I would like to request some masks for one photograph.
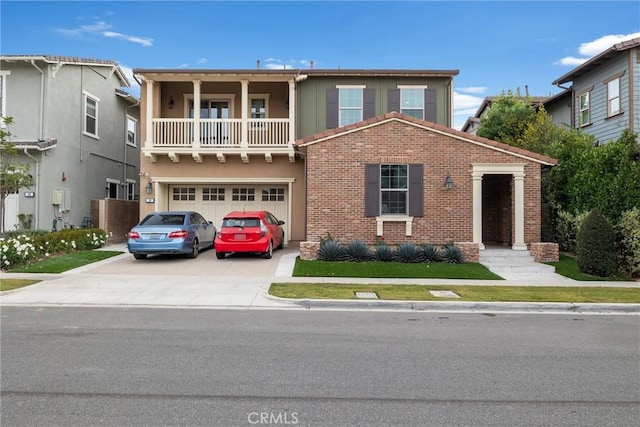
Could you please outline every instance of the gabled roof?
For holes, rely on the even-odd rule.
[[[566,83],[572,81],[596,68],[622,52],[630,49],[640,47],[640,38],[633,38],[635,39],[628,40],[618,43],[587,61],[561,77],[555,80],[552,84],[555,85]]]
[[[122,83],[122,86],[131,87],[130,83],[117,62],[112,60],[107,60],[88,58],[72,57],[48,55],[0,55],[0,60],[11,61],[41,61],[52,64],[71,65],[85,65],[97,67],[113,67],[119,79]]]
[[[386,114],[374,117],[363,121],[338,128],[329,130],[305,137],[296,141],[296,145],[300,147],[306,147],[324,141],[336,138],[351,133],[375,126],[381,125],[392,121],[396,121],[415,126],[427,130],[442,134],[462,141],[481,146],[545,165],[556,165],[557,161],[553,158],[495,141],[446,127],[435,123],[422,120],[410,116],[395,112],[391,112]]]

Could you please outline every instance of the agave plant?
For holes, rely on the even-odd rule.
[[[340,261],[344,259],[345,255],[343,246],[336,240],[325,240],[321,242],[320,247],[318,253],[318,259],[326,261]]]
[[[441,256],[440,251],[435,245],[431,244],[426,244],[422,246],[422,250],[424,257],[424,261],[428,263],[433,262],[437,262],[441,261]]]
[[[454,263],[456,264],[464,262],[464,255],[460,247],[453,245],[445,245],[443,248],[441,253],[442,261],[448,263]]]
[[[347,261],[351,261],[360,262],[368,260],[370,257],[369,247],[364,241],[356,239],[357,240],[350,241],[344,248],[344,252]]]
[[[421,250],[418,246],[413,243],[401,243],[398,247],[396,251],[396,256],[398,261],[406,263],[415,263],[423,261],[423,254]]]
[[[376,261],[388,262],[393,261],[395,257],[395,253],[393,249],[391,249],[387,244],[377,245],[373,254]]]

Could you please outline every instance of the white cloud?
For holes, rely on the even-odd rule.
[[[189,64],[188,63],[184,63],[179,65],[176,67],[180,69],[185,69],[189,67]]]
[[[468,118],[474,116],[478,108],[484,100],[485,98],[461,93],[462,89],[458,88],[453,94],[454,102],[454,121],[453,128],[459,130],[460,130]],[[478,88],[470,87],[473,89],[480,89]],[[482,89],[486,91],[486,87]],[[471,90],[470,92],[475,93]]]
[[[592,41],[581,43],[578,49],[578,53],[584,57],[582,58],[571,56],[565,57],[554,63],[555,65],[574,66],[580,65],[592,57],[608,49],[614,45],[620,42],[640,37],[640,32],[628,34],[614,34],[606,35]]]
[[[144,37],[124,34],[116,31],[111,31],[113,25],[101,20],[97,20],[91,24],[80,25],[76,28],[68,29],[63,28],[56,30],[60,33],[69,36],[76,37],[86,35],[96,35],[108,38],[124,40],[133,43],[139,44],[145,47],[149,47],[153,45],[153,39],[148,37]]]
[[[209,61],[205,58],[200,58],[197,60],[197,64],[203,64]]]
[[[276,58],[271,57],[264,60],[264,68],[268,69],[277,70],[287,69],[308,68],[310,64],[310,60],[304,60],[290,59],[286,61],[281,60]]]
[[[486,92],[488,88],[486,87],[467,87],[465,88],[457,88],[458,91],[466,93],[470,93],[481,94]]]

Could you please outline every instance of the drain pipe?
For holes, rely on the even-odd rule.
[[[140,105],[140,101],[135,102],[137,103],[125,108],[125,140],[123,156],[123,182],[126,188],[128,188],[127,179],[127,152],[129,145],[127,144],[128,132],[128,109],[136,107]],[[135,131],[136,138],[138,135],[137,128]],[[136,121],[136,127],[138,122]],[[126,190],[125,193],[126,195]]]
[[[40,175],[39,166],[39,161],[31,154],[29,152],[27,148],[24,148],[24,154],[30,158],[35,162],[36,171],[35,186],[36,190],[35,207],[35,214],[34,219],[35,229],[39,229],[39,203],[40,199],[39,190],[39,179]]]
[[[31,60],[31,65],[35,68],[41,73],[40,96],[40,113],[39,134],[38,139],[42,141],[44,138],[44,71],[37,66],[34,59]]]

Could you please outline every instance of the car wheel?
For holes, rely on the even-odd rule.
[[[146,259],[147,258],[147,254],[140,254],[136,253],[132,255],[134,256],[134,258],[138,260],[142,259]]]
[[[192,246],[192,250],[190,254],[189,253],[189,258],[197,258],[197,257],[199,253],[199,244],[197,239],[194,239],[193,245]]]
[[[284,247],[284,240],[285,240],[284,236],[285,236],[283,232],[282,238],[280,243],[277,247],[276,249],[283,249]]]
[[[217,259],[224,259],[226,254],[227,253],[221,252],[216,252],[216,255]]]
[[[267,250],[263,255],[264,258],[267,259],[271,259],[273,254],[273,243],[270,239]]]

